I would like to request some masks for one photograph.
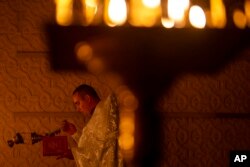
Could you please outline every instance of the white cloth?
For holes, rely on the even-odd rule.
[[[84,127],[80,136],[79,135],[71,136],[77,141],[77,147],[72,147],[71,149],[75,160],[78,167],[119,167],[123,166],[118,144],[117,140],[118,134],[118,108],[115,96],[110,94],[105,101],[100,101],[96,107],[94,112],[91,118],[85,127]]]

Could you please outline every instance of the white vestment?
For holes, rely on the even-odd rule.
[[[119,148],[117,139],[118,135],[118,108],[115,96],[111,95],[107,97],[107,99],[98,103],[93,114],[91,118],[82,131],[81,135],[76,135],[72,136],[77,143],[77,147],[71,147],[72,152],[75,160],[78,167],[118,167],[123,166],[121,156],[119,152]]]

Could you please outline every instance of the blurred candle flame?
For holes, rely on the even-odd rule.
[[[173,28],[175,23],[174,22],[174,21],[168,18],[164,18],[164,16],[161,20],[162,24],[165,28]]]
[[[224,28],[226,24],[227,19],[226,18],[226,10],[222,0],[210,0],[211,12],[211,20],[213,27],[218,28]]]
[[[160,1],[158,0],[130,0],[129,2],[130,6],[129,21],[130,24],[134,26],[149,27],[151,27],[157,24],[158,23],[160,23],[161,15],[162,10],[161,9]]]
[[[250,0],[246,0],[245,3],[244,7],[246,16],[247,18],[248,25],[250,28]]]
[[[72,23],[73,19],[73,1],[71,0],[55,0],[56,8],[56,21],[59,25],[66,26],[70,25]]]
[[[203,10],[200,6],[195,5],[191,7],[189,13],[189,18],[191,25],[195,27],[195,28],[199,28],[201,29],[205,27],[206,23],[206,19],[205,14]]]
[[[159,6],[160,6],[161,2],[160,0],[144,0],[142,1],[145,6],[149,8],[155,8]]]
[[[127,18],[127,6],[125,0],[111,0],[106,4],[108,4],[107,15],[105,20],[107,24],[107,25],[112,26],[122,25],[126,22]]]
[[[173,20],[174,20],[176,28],[177,27],[181,27],[185,26],[186,13],[188,9],[190,4],[189,0],[168,0],[167,9],[169,18]]]
[[[241,29],[244,29],[246,27],[247,23],[247,19],[244,13],[242,13],[244,12],[238,9],[236,9],[235,11],[234,9],[233,16],[233,20],[236,26],[237,27]]]
[[[87,22],[84,24],[88,25],[92,23],[96,15],[98,7],[97,6],[97,0],[83,0],[81,1],[85,4],[84,9],[84,15],[86,19],[85,21]]]

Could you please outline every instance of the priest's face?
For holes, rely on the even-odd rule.
[[[85,118],[88,119],[90,116],[91,118],[91,108],[90,99],[88,95],[87,95],[83,97],[78,93],[77,92],[72,96],[73,100],[73,101],[76,111],[82,113]]]

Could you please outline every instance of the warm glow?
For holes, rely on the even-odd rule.
[[[125,150],[129,150],[133,149],[134,145],[134,139],[133,135],[131,135],[126,133],[124,134],[119,136],[119,145],[121,149]]]
[[[237,9],[233,12],[233,18],[234,22],[237,27],[242,29],[246,27],[247,23],[247,19],[243,12],[241,10]]]
[[[85,4],[84,7],[84,14],[86,21],[85,19],[86,23],[84,24],[88,25],[92,23],[96,15],[98,7],[97,9],[97,0],[83,0],[81,1]]]
[[[127,18],[127,8],[125,0],[110,0],[108,4],[108,17],[106,21],[106,23],[110,26],[112,26],[121,25],[125,23]]]
[[[125,159],[130,159],[133,157],[134,147],[135,124],[135,112],[138,106],[138,100],[132,92],[133,91],[130,91],[128,87],[124,85],[120,85],[116,90],[117,95],[119,103],[120,113],[119,134],[120,132],[119,139],[119,145]]]
[[[174,26],[174,21],[168,18],[163,18],[161,19],[162,25],[166,28],[173,28]]]
[[[194,7],[193,5],[190,9],[189,14],[189,18],[191,25],[195,27],[196,28],[204,28],[206,24],[206,21],[205,14],[201,7],[196,5]]]
[[[73,0],[55,0],[56,8],[56,20],[58,24],[63,26],[67,26],[71,24],[73,20],[73,11],[72,13],[73,7]]]
[[[213,27],[218,28],[224,28],[226,24],[226,10],[222,0],[210,0],[211,12],[211,19]]]
[[[142,0],[143,3],[146,7],[151,8],[155,8],[159,6],[160,6],[161,1],[159,0]]]
[[[250,0],[246,0],[245,3],[245,8],[244,6],[245,10],[245,12],[247,19],[248,25],[250,28]]]
[[[181,22],[184,21],[185,17],[186,10],[188,9],[189,5],[189,0],[168,0],[168,7],[167,5],[168,11],[168,16],[173,20],[177,22]]]
[[[103,68],[105,67],[103,61],[99,58],[95,57],[93,58],[92,58],[88,61],[86,63],[88,71],[96,75],[98,75],[102,73],[102,71],[103,73],[105,69]]]
[[[77,58],[80,62],[84,62],[88,61],[92,58],[93,52],[93,51],[92,47],[88,44],[84,42],[80,42],[82,43],[77,44],[75,48],[75,53],[76,51]]]
[[[134,124],[134,118],[131,116],[122,116],[121,118],[119,128],[120,126],[120,133],[125,133],[123,132],[133,134],[135,129]],[[132,115],[132,112],[131,113]]]
[[[160,24],[161,14],[161,6],[159,5],[148,5],[151,7],[147,7],[149,6],[143,3],[146,3],[141,0],[130,0],[129,3],[130,7],[129,18],[129,23],[134,26],[147,27],[151,27],[157,24]],[[156,0],[153,1],[157,2],[156,1]],[[155,4],[157,4],[156,2]],[[151,0],[152,1],[154,0]]]

